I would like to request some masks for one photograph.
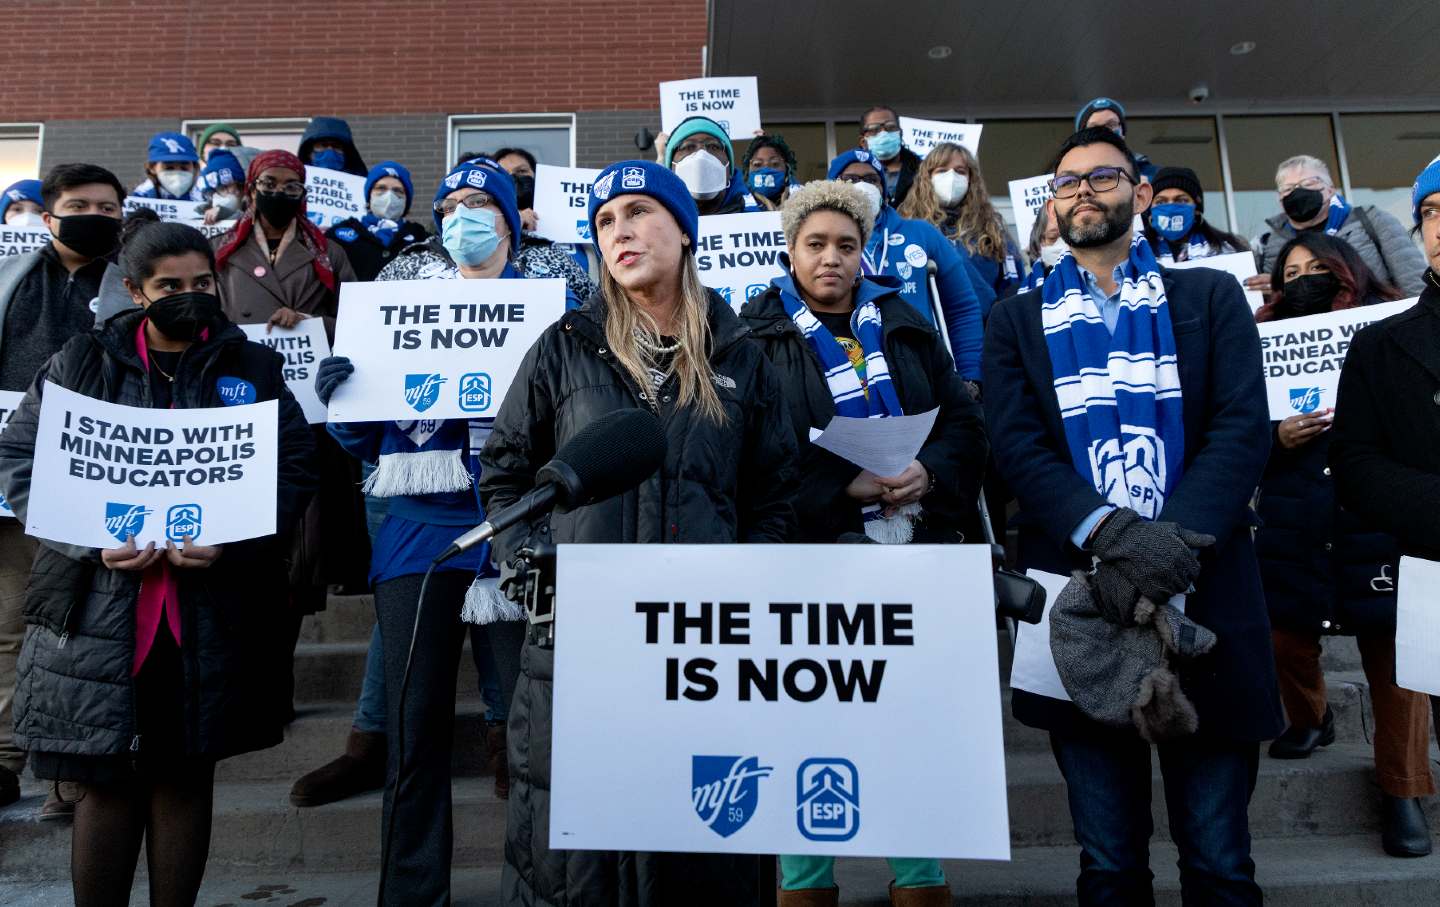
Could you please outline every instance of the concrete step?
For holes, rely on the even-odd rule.
[[[326,610],[305,617],[299,639],[300,643],[368,642],[375,620],[373,595],[347,596],[330,595],[328,599]]]
[[[352,706],[360,694],[369,644],[368,640],[361,642],[302,643],[296,647],[293,665],[295,676],[295,698],[297,704],[349,702]],[[458,697],[462,699],[475,696],[480,689],[468,639],[464,644],[458,668],[456,686]]]
[[[1321,667],[1327,672],[1338,672],[1361,671],[1362,665],[1355,636],[1330,636],[1322,638],[1322,646]]]

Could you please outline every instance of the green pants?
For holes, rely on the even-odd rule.
[[[834,887],[834,857],[820,856],[780,855],[779,860],[781,869],[782,889],[787,891]],[[938,860],[914,858],[886,858],[895,877],[895,888],[933,887],[945,884],[945,876]]]

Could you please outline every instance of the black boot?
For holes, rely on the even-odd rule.
[[[1419,798],[1400,798],[1382,794],[1382,843],[1386,854],[1397,857],[1419,857],[1429,855],[1432,848],[1430,832],[1425,814]]]
[[[1336,738],[1333,712],[1327,708],[1320,728],[1298,728],[1292,725],[1270,744],[1269,755],[1276,759],[1295,759],[1308,758],[1316,748],[1333,744]]]

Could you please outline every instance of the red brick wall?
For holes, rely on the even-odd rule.
[[[171,0],[3,0],[0,4],[5,76],[0,82],[0,121],[150,117],[196,118],[289,116],[328,113],[484,113],[644,109],[658,107],[657,82],[701,75],[701,50],[706,40],[706,0],[673,0],[636,4],[599,0],[415,0]]]

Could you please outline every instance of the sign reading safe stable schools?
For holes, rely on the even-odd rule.
[[[565,849],[814,854],[1009,859],[1009,843],[992,586],[988,553],[983,546],[865,546],[863,552],[837,545],[561,545],[558,553],[550,846]]]

